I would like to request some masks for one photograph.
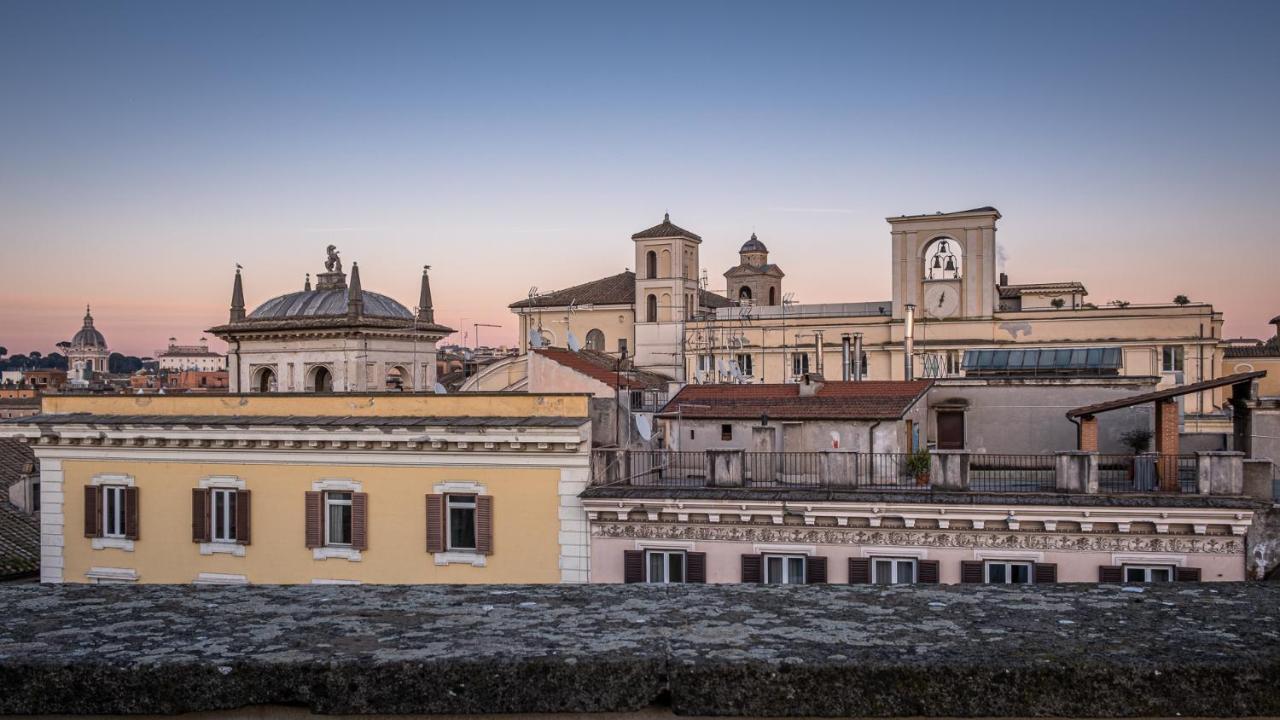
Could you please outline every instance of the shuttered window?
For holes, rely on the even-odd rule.
[[[914,584],[916,580],[916,560],[908,558],[873,558],[871,565],[871,583],[879,585]]]
[[[324,541],[327,546],[352,546],[352,492],[326,492],[324,496],[325,512],[325,528]]]
[[[764,583],[769,584],[802,584],[806,583],[805,576],[806,557],[802,555],[764,555]]]
[[[206,542],[249,544],[250,539],[250,491],[231,488],[193,488],[192,493],[192,541],[197,542]]]
[[[1131,565],[1125,564],[1123,568],[1124,583],[1149,583],[1172,582],[1174,578],[1174,567],[1170,565]]]
[[[984,569],[986,582],[990,584],[1030,584],[1033,580],[1033,564],[1029,562],[1007,561],[986,561]]]
[[[125,503],[125,486],[102,486],[102,531],[101,536],[107,538],[125,538]]]
[[[447,545],[449,550],[476,550],[476,495],[449,495],[445,498],[447,503],[446,528]]]
[[[236,489],[218,488],[210,491],[211,532],[210,537],[213,542],[234,543],[237,538],[237,493]]]
[[[651,550],[646,552],[646,582],[660,584],[685,582],[685,574],[686,560],[684,551],[673,551]]]
[[[468,494],[427,494],[426,499],[426,548],[428,553],[442,553],[448,551],[467,552],[488,555],[494,552],[494,502],[492,496]]]

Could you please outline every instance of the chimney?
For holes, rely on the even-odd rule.
[[[348,310],[348,319],[354,319],[360,317],[363,312],[363,296],[358,269],[358,263],[352,262],[351,275],[349,287]]]
[[[823,376],[819,373],[807,373],[803,375],[799,388],[799,396],[803,398],[806,397],[814,397],[822,388],[826,384]]]
[[[815,371],[817,375],[822,376],[824,372],[824,351],[823,332],[819,330],[815,332]]]
[[[905,307],[904,330],[904,379],[909,381],[914,379],[913,371],[914,333],[914,320],[915,304],[907,304]]]
[[[853,381],[863,381],[866,371],[863,366],[862,361],[863,353],[862,349],[863,333],[854,333],[853,361]]]
[[[241,275],[241,268],[237,266],[233,287],[230,311],[230,322],[234,323],[245,319],[245,306]]]
[[[1007,273],[1001,272],[999,275],[999,286],[1004,287],[1009,285]]]
[[[434,317],[433,304],[428,275],[429,265],[424,265],[421,283],[419,304],[417,316],[418,321],[426,323],[434,324]]]
[[[851,352],[851,337],[848,333],[842,334],[841,350],[842,366],[841,379],[846,382],[850,381],[852,377]]]

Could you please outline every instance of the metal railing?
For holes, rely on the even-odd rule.
[[[969,460],[969,488],[974,491],[997,492],[1054,492],[1057,487],[1057,476],[1056,455],[1004,454],[972,453]]]
[[[676,486],[699,487],[705,485],[710,473],[707,454],[703,452],[664,450],[630,451],[630,461],[625,484],[645,486]]]
[[[1199,492],[1197,473],[1197,458],[1191,455],[1121,454],[1099,454],[1098,459],[1098,481],[1099,491],[1105,493],[1151,493],[1168,492],[1194,494]]]
[[[743,483],[745,487],[802,487],[817,488],[823,486],[822,457],[816,452],[744,452]]]

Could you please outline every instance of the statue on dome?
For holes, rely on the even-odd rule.
[[[325,265],[327,271],[331,272],[342,273],[342,268],[341,261],[336,246],[331,244],[327,248],[327,257]]]

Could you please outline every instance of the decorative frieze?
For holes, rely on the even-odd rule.
[[[599,538],[828,545],[895,546],[972,549],[979,548],[1028,550],[1062,552],[1142,552],[1197,553],[1219,555],[1240,554],[1244,552],[1243,540],[1235,536],[1183,536],[1161,537],[1146,535],[961,531],[824,527],[772,525],[699,525],[695,524],[593,521],[591,525],[591,536]]]

